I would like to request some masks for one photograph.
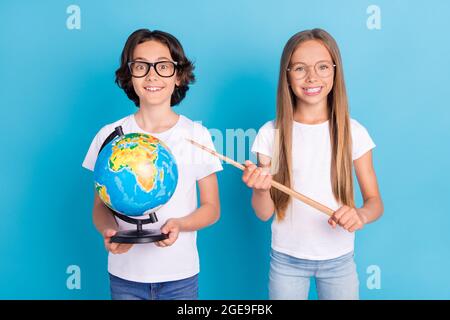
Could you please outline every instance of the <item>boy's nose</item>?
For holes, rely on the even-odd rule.
[[[153,79],[157,77],[157,74],[155,69],[154,66],[150,66],[149,69],[149,71],[147,75],[147,79],[153,78]]]

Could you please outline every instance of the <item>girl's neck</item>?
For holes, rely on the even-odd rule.
[[[170,105],[166,106],[151,106],[141,105],[135,116],[136,121],[140,128],[148,132],[157,133],[163,132],[169,129],[175,125],[179,119],[179,115],[173,111]]]
[[[322,123],[328,120],[329,116],[328,109],[326,101],[313,105],[299,102],[298,101],[294,111],[294,121],[306,124],[317,124]]]

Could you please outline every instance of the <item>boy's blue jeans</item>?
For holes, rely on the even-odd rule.
[[[110,278],[111,298],[114,300],[198,300],[198,274],[188,278],[179,280],[157,283],[143,283],[130,281],[115,276],[109,273]]]
[[[315,278],[318,297],[321,300],[359,300],[359,282],[354,259],[354,253],[352,252],[337,258],[328,260],[311,260],[299,259],[292,256],[281,253],[272,249],[270,256],[269,291],[269,295],[270,299],[275,300],[283,299],[288,300],[307,300],[309,291],[311,277]]]

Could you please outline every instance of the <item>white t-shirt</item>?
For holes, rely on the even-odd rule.
[[[190,138],[214,150],[214,146],[211,137],[207,129],[200,124],[180,115],[177,123],[167,131],[160,133],[152,133],[146,132],[139,127],[133,114],[105,126],[97,134],[92,142],[82,165],[93,172],[99,150],[104,141],[117,126],[121,125],[124,133],[148,133],[160,139],[168,146],[175,158],[178,170],[178,182],[174,194],[166,204],[156,211],[158,222],[151,224],[144,225],[143,229],[154,229],[159,230],[168,218],[176,218],[188,215],[198,208],[196,182],[213,173],[223,169],[219,159],[187,142],[186,138]],[[150,283],[172,281],[191,277],[199,272],[199,260],[196,242],[196,232],[181,232],[173,245],[161,248],[152,243],[144,244],[135,244],[127,253],[114,255],[110,253],[108,260],[108,271],[118,277],[135,282]],[[136,229],[136,226],[116,218],[120,230]]]
[[[272,249],[301,259],[318,260],[332,259],[351,252],[354,248],[354,234],[347,231],[340,227],[333,229],[327,222],[330,217],[296,199],[292,198],[287,208],[285,217],[282,221],[272,220]],[[293,161],[293,189],[306,196],[325,205],[334,210],[342,207],[334,198],[332,191],[330,172],[331,160],[331,148],[328,121],[314,125],[305,124],[294,121],[293,128],[292,153]],[[353,144],[352,160],[357,159],[376,146],[365,128],[355,120],[351,118],[351,132]],[[275,133],[274,121],[270,121],[261,127],[252,147],[252,152],[263,154],[272,158]]]

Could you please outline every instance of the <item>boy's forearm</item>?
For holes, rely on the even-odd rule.
[[[117,230],[118,228],[117,223],[110,209],[105,206],[106,205],[101,204],[94,207],[93,212],[93,221],[96,228],[99,232],[101,234],[103,234],[104,230],[109,229]]]
[[[272,216],[275,210],[274,202],[273,201],[270,195],[270,191],[259,191],[253,190],[252,197],[252,206],[256,214],[261,220],[266,221]]]
[[[216,205],[208,203],[205,203],[197,209],[190,214],[184,217],[179,218],[180,226],[180,231],[196,231],[213,224],[219,220],[220,214],[220,208]]]

